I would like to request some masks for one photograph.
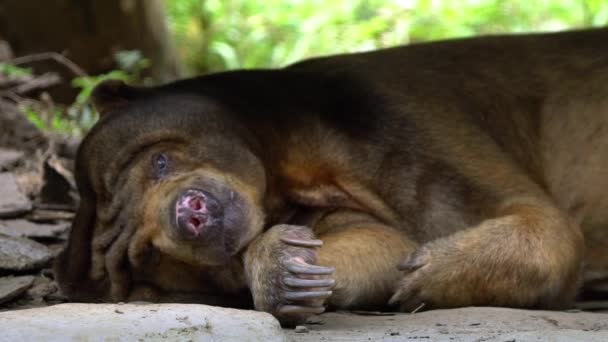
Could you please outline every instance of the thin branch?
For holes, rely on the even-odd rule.
[[[76,75],[80,77],[87,76],[87,73],[75,63],[70,60],[62,54],[55,52],[45,52],[41,53],[29,55],[18,57],[8,61],[9,63],[17,65],[26,63],[42,61],[47,60],[53,60],[69,69],[71,71]]]
[[[0,91],[0,100],[3,98],[9,99],[16,103],[24,102],[25,100],[24,98],[11,91]]]
[[[410,313],[413,314],[414,314],[420,310],[425,306],[427,305],[424,302],[422,303],[416,308]]]
[[[48,72],[33,79],[17,86],[10,90],[18,94],[24,94],[37,89],[44,89],[59,84],[62,80],[60,76],[56,73]]]

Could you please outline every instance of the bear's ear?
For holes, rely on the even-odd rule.
[[[148,88],[130,86],[119,80],[107,80],[96,86],[92,93],[91,98],[93,104],[98,113],[102,116],[113,110],[121,107],[136,99],[144,96],[149,90]]]

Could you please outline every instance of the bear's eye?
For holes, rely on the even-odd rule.
[[[155,176],[160,178],[160,177],[164,176],[168,173],[169,167],[169,160],[168,158],[165,154],[161,153],[157,153],[159,154],[155,154],[152,158],[152,165],[154,172]]]

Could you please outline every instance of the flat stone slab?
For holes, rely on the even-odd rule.
[[[21,191],[13,174],[5,172],[0,174],[0,218],[7,217],[13,217],[31,210],[32,208],[32,203]]]
[[[52,253],[46,246],[31,240],[23,238],[12,237],[0,234],[0,270],[17,271],[23,271],[34,270],[42,267],[48,263],[52,257]]]
[[[35,278],[32,276],[20,276],[18,277],[4,277],[0,278],[0,304],[8,302],[18,297],[24,293],[30,288],[33,283]]]
[[[58,238],[70,228],[68,223],[47,224],[41,223],[35,223],[27,220],[19,219],[14,220],[8,220],[0,221],[0,234],[2,234],[14,237],[42,238],[46,239],[53,238]]]
[[[0,330],[2,334],[0,339],[13,342],[26,341],[243,341],[285,341],[286,338],[277,320],[269,314],[260,312],[221,308],[203,305],[190,304],[60,304],[53,306],[42,308],[0,312]]]
[[[359,315],[351,313],[330,313],[319,316],[316,324],[307,324],[308,332],[299,333],[294,330],[285,330],[290,341],[381,341],[518,341],[608,341],[608,314],[601,313],[521,310],[516,309],[471,307],[447,310],[436,310],[412,314],[400,314],[380,316]]]
[[[10,168],[15,165],[18,161],[24,157],[24,152],[12,149],[0,148],[0,170],[5,170]]]

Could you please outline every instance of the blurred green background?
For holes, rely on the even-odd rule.
[[[336,53],[368,50],[415,42],[493,33],[539,31],[552,31],[574,28],[606,25],[608,21],[608,1],[603,0],[358,0],[186,0],[167,0],[166,4],[169,26],[181,57],[189,74],[228,69],[282,66],[307,57]]]

